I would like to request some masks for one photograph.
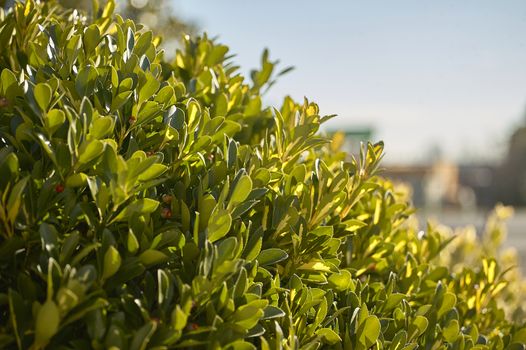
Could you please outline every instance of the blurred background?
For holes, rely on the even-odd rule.
[[[285,1],[271,0],[257,2],[242,0],[118,0],[119,12],[171,38],[163,44],[168,56],[173,55],[182,33],[198,34],[205,32],[229,46],[242,72],[246,73],[258,66],[263,49],[269,47],[272,59],[280,59],[283,68],[292,64],[296,69],[282,78],[266,95],[267,103],[278,107],[286,94],[300,101],[305,96],[318,103],[323,114],[339,114],[326,125],[326,132],[342,131],[347,137],[347,151],[356,153],[361,141],[384,141],[386,146],[385,174],[398,181],[411,185],[420,218],[434,218],[453,227],[473,224],[480,232],[490,210],[498,203],[515,206],[515,215],[508,222],[509,233],[506,245],[518,248],[526,268],[526,111],[526,0],[453,0],[431,1],[405,0],[334,1],[292,0]],[[91,0],[62,0],[71,6],[91,6]]]

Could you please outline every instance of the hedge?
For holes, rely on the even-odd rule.
[[[366,144],[354,159],[341,150],[342,136],[327,137],[318,129],[330,116],[321,116],[317,104],[285,97],[280,108],[273,108],[262,102],[262,94],[281,73],[265,51],[260,68],[245,78],[229,56],[229,48],[205,36],[187,38],[173,60],[166,60],[159,46],[161,39],[138,24],[114,14],[114,1],[110,0],[91,14],[64,9],[52,1],[27,0],[0,14],[0,347],[7,349],[190,349],[367,349],[412,350],[526,349],[526,329],[523,297],[526,288],[519,271],[507,268],[516,260],[498,251],[508,209],[500,206],[489,221],[484,242],[468,231],[456,234],[432,223],[422,232],[414,217],[409,192],[380,175],[383,143]]]

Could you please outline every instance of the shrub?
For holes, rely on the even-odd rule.
[[[0,14],[0,313],[0,345],[7,349],[147,349],[187,348],[264,349],[445,349],[524,349],[526,330],[523,314],[496,259],[482,255],[475,265],[458,269],[452,259],[455,254],[444,250],[453,237],[429,225],[425,233],[417,230],[407,194],[377,174],[383,143],[365,145],[355,160],[339,150],[342,140],[338,134],[331,142],[317,130],[331,116],[321,117],[317,105],[308,101],[297,103],[287,96],[279,110],[263,106],[261,93],[275,81],[275,65],[264,52],[260,69],[252,73],[250,82],[240,75],[227,54],[229,49],[204,36],[186,40],[173,62],[166,62],[157,47],[160,39],[133,22],[114,15],[111,0],[93,17],[63,9],[49,2],[28,1]],[[508,301],[514,314],[505,315],[502,303]],[[468,245],[457,244],[456,254]]]

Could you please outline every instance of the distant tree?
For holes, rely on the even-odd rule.
[[[167,50],[167,56],[169,57],[175,54],[175,46],[177,42],[182,36],[183,33],[190,34],[195,34],[196,30],[196,25],[190,21],[183,20],[177,16],[176,11],[171,1],[167,0],[122,0],[117,2],[117,11],[122,17],[130,19],[137,23],[140,23],[155,31],[159,35],[164,38],[170,38],[161,45]],[[86,10],[89,13],[97,12],[104,7],[106,0],[100,0],[96,1],[90,0],[54,0],[66,7]],[[7,8],[13,6],[16,0],[0,0],[0,7]]]
[[[507,204],[524,206],[522,205],[526,205],[526,126],[522,125],[513,132],[509,140],[508,153],[504,162],[500,167],[496,181],[497,193],[499,194],[497,199]]]
[[[165,0],[124,0],[117,2],[118,6],[118,13],[124,17],[128,18],[141,23],[155,30],[157,34],[162,35],[169,34],[173,36],[178,33],[190,33],[195,31],[195,26],[191,23],[184,21],[176,15],[176,11],[171,1]],[[85,9],[90,10],[94,1],[90,0],[59,0],[67,7],[78,8],[80,1]],[[101,7],[105,0],[100,1]]]

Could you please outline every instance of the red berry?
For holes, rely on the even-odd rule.
[[[129,124],[132,124],[136,122],[136,117],[134,116],[130,116],[128,120]]]
[[[199,327],[199,325],[195,323],[191,323],[190,326],[191,330],[197,330]]]
[[[147,151],[146,154],[149,158],[151,156],[155,153],[152,151]]]
[[[64,185],[62,184],[57,184],[55,187],[55,192],[60,193],[62,193],[64,190]]]
[[[164,207],[166,208],[162,208],[161,213],[161,217],[165,218],[166,219],[171,218],[172,214],[172,211],[168,208]]]
[[[169,194],[163,194],[162,197],[162,201],[167,204],[171,203],[172,199],[173,201],[173,196]]]

